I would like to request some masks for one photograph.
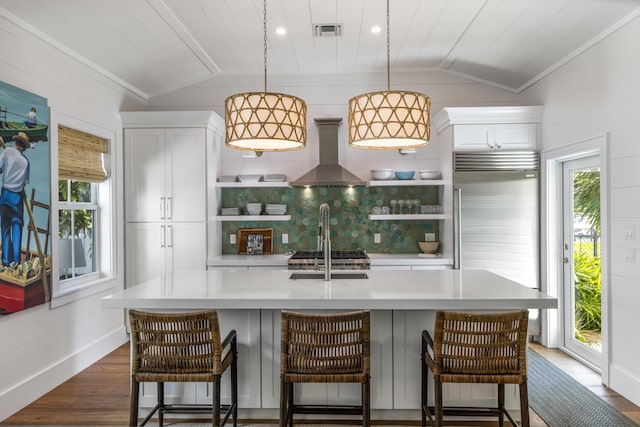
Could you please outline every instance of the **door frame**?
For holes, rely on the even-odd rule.
[[[610,135],[605,134],[569,144],[563,147],[542,151],[541,156],[541,199],[540,203],[541,239],[541,291],[558,298],[558,310],[544,310],[541,316],[541,343],[548,347],[561,348],[564,341],[563,314],[564,302],[562,298],[562,242],[563,238],[562,215],[562,162],[596,154],[600,156],[601,240],[602,340],[602,360],[600,368],[603,384],[609,385],[610,335],[610,301],[609,294],[610,272],[609,268],[610,250],[608,241],[609,231],[609,157]]]

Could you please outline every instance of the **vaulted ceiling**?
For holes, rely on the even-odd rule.
[[[263,75],[263,0],[0,0],[0,14],[146,99],[221,75]],[[640,2],[636,0],[390,0],[391,70],[441,70],[516,92],[521,91],[640,14]],[[267,0],[268,75],[386,72],[386,0]],[[314,35],[313,26],[341,24],[342,34],[336,37]],[[383,30],[375,35],[369,30],[376,24]],[[286,35],[275,34],[276,27],[286,28]]]

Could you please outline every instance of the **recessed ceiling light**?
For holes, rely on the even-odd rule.
[[[380,26],[375,25],[373,26],[372,26],[370,31],[375,34],[378,33],[380,33],[382,30]]]
[[[285,35],[287,31],[286,30],[286,29],[282,27],[277,27],[275,31],[277,35]]]

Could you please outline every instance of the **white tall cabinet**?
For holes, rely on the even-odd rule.
[[[215,185],[224,130],[223,120],[216,113],[207,111],[147,111],[145,112],[121,112],[124,134],[125,262],[126,288],[169,272],[182,269],[206,269],[207,251],[218,246],[219,234],[215,224],[208,221],[208,212],[217,212],[217,200],[212,189]],[[220,313],[222,333],[234,327],[238,330],[239,347],[256,347],[259,320],[256,312],[228,313]],[[166,399],[173,403],[196,403],[210,400],[208,384],[172,384],[166,388]],[[155,384],[144,384],[141,388],[140,404],[142,408],[152,407],[156,401]],[[247,390],[242,390],[241,399],[246,405],[255,405],[260,402]],[[258,375],[244,368],[238,375],[245,381]],[[255,366],[256,362],[244,355],[239,366]],[[229,395],[228,381],[225,377],[223,395]]]
[[[205,269],[207,253],[207,211],[209,203],[215,203],[215,197],[207,194],[210,181],[216,182],[219,148],[223,130],[222,120],[215,112],[121,112],[124,129],[124,150],[126,285],[128,287],[176,269]]]

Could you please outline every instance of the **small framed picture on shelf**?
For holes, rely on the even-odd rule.
[[[272,237],[273,229],[269,228],[259,229],[253,228],[251,229],[239,229],[239,236],[238,253],[241,255],[256,255],[271,254],[273,250],[273,241]]]

